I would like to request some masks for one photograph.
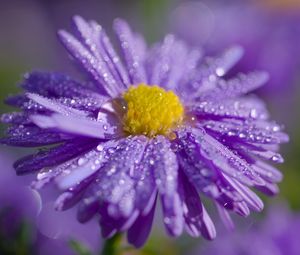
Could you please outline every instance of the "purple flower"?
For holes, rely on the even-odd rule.
[[[300,227],[300,214],[294,214],[284,207],[275,207],[270,210],[265,220],[256,224],[249,229],[249,228],[219,237],[217,242],[204,245],[199,251],[194,253],[198,255],[222,254],[227,255],[237,255],[241,254],[248,255],[296,255],[300,254],[300,247],[298,234]]]
[[[22,108],[22,112],[7,114],[2,117],[2,121],[11,125],[1,143],[18,146],[32,147],[49,146],[37,153],[21,159],[14,164],[18,175],[39,171],[33,186],[38,189],[49,183],[55,183],[62,192],[56,202],[56,209],[64,210],[78,204],[78,221],[85,222],[99,214],[102,234],[106,239],[118,232],[127,231],[128,242],[138,247],[143,245],[150,232],[157,199],[161,201],[166,231],[173,236],[181,235],[184,227],[191,236],[201,236],[212,240],[216,235],[215,227],[198,194],[208,197],[215,204],[226,225],[232,226],[229,211],[247,217],[251,210],[260,211],[263,207],[262,201],[250,188],[255,188],[271,195],[278,191],[276,183],[282,179],[281,172],[264,161],[279,163],[284,159],[277,153],[279,144],[288,140],[281,127],[270,120],[264,103],[254,96],[246,94],[263,84],[269,76],[263,72],[241,74],[231,79],[224,78],[227,72],[242,56],[242,49],[238,46],[228,49],[220,58],[204,57],[202,50],[191,49],[168,34],[163,41],[148,49],[142,37],[131,30],[127,23],[119,19],[113,24],[119,41],[122,59],[118,57],[103,29],[94,21],[87,22],[80,17],[74,17],[76,36],[60,30],[59,36],[63,44],[82,70],[89,78],[84,84],[62,74],[35,72],[25,75],[25,79],[20,85],[27,93],[8,98],[7,103]]]

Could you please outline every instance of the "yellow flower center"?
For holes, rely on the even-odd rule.
[[[140,84],[137,86],[132,86],[124,93],[123,97],[127,104],[127,111],[124,116],[124,131],[127,133],[136,135],[141,134],[151,137],[158,135],[167,135],[174,136],[171,131],[182,123],[184,113],[184,109],[178,97],[171,91],[167,91],[160,87],[156,86],[149,86],[144,84]]]

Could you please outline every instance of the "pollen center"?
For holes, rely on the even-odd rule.
[[[132,86],[124,93],[123,97],[127,104],[127,111],[124,117],[124,132],[131,134],[142,134],[151,137],[159,134],[164,135],[170,135],[173,129],[180,125],[183,119],[184,109],[177,95],[171,91],[167,91],[160,87],[156,86],[149,86],[144,84],[140,84],[137,86]]]

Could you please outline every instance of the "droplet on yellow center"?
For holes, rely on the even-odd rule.
[[[131,134],[142,134],[151,137],[158,135],[170,135],[173,129],[182,123],[184,113],[184,109],[177,95],[171,91],[167,91],[160,87],[156,86],[149,86],[144,84],[140,84],[137,86],[132,86],[124,93],[123,97],[127,104],[127,111],[124,116],[124,132]]]

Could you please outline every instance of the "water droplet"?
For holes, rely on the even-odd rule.
[[[220,67],[216,69],[216,74],[219,76],[223,76],[225,74],[225,70],[222,68]]]
[[[97,150],[99,151],[103,151],[103,149],[104,149],[102,145],[101,144],[97,146]]]
[[[81,166],[86,162],[86,158],[82,158],[84,157],[80,158],[79,158],[77,163],[78,163],[79,166]]]

